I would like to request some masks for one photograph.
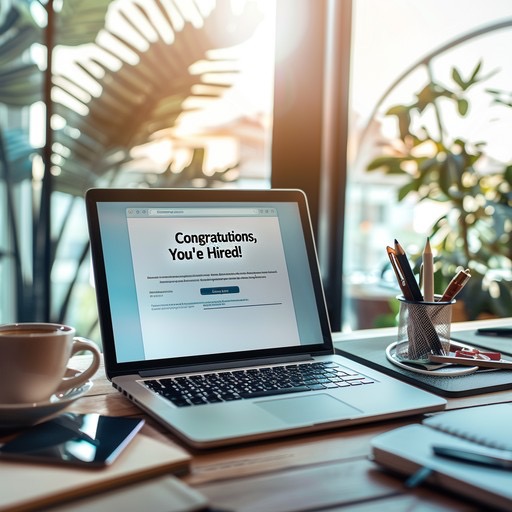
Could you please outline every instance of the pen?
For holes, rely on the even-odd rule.
[[[463,448],[447,446],[435,445],[432,448],[435,454],[440,456],[454,459],[466,462],[481,464],[492,467],[504,469],[512,469],[512,452],[503,450],[496,450],[492,451],[488,450],[488,453],[484,453],[483,451],[473,450],[469,448]]]
[[[423,327],[417,334],[423,338],[434,354],[444,354],[442,344],[429,316],[426,312],[417,309],[413,307],[410,311],[413,321]],[[405,299],[409,301],[416,301],[404,273],[403,268],[398,260],[398,256],[396,250],[387,245],[386,250],[399,285]],[[410,270],[412,281],[416,285],[417,289],[422,301],[421,293],[412,273]],[[406,258],[407,266],[410,268]]]
[[[470,366],[475,366],[481,368],[488,368],[497,369],[512,370],[512,361],[502,359],[498,360],[485,359],[451,356],[447,356],[435,354],[428,354],[429,361],[433,363],[450,363],[455,365]]]
[[[404,278],[408,288],[409,288],[413,301],[423,301],[423,297],[420,290],[413,273],[409,263],[405,252],[399,242],[395,239],[394,243],[395,245],[395,250],[396,258],[398,262]]]
[[[471,276],[469,269],[464,270],[460,270],[449,283],[442,296],[439,302],[448,302],[452,301],[465,285]]]
[[[399,286],[406,300],[413,300],[412,294],[408,286],[399,263],[397,257],[395,250],[387,245],[386,250],[389,258],[393,269],[395,273]]]
[[[477,329],[476,333],[480,335],[492,336],[503,337],[512,337],[512,326],[508,327],[493,327],[481,328]]]
[[[423,290],[424,300],[427,302],[434,302],[434,277],[433,260],[433,256],[430,244],[429,238],[427,238],[426,244],[423,252],[422,263],[422,276]]]

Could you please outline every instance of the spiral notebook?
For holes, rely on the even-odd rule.
[[[431,473],[426,482],[443,488],[490,506],[506,510],[512,510],[512,471],[504,469],[468,463],[435,455],[432,446],[439,445],[476,450],[493,454],[497,449],[512,451],[512,438],[509,433],[512,422],[512,403],[502,403],[445,412],[428,418],[421,424],[408,425],[382,434],[372,440],[372,455],[375,462],[405,475],[412,475],[422,468],[430,469]]]
[[[424,420],[423,424],[427,426],[470,441],[487,446],[512,451],[512,437],[511,433],[512,423],[512,403],[505,403],[501,404],[494,404],[481,407],[449,411],[439,415],[435,415]]]

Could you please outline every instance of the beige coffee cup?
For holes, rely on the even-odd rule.
[[[100,365],[100,350],[91,340],[75,337],[75,328],[66,325],[47,323],[15,323],[0,325],[0,404],[15,404],[34,403],[46,401],[55,393],[61,393],[81,385],[94,375]],[[85,371],[71,377],[65,377],[69,360],[75,353],[88,350],[94,356],[90,365]]]

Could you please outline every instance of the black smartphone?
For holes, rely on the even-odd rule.
[[[108,416],[96,414],[84,414],[66,413],[29,428],[0,447],[0,459],[9,459],[30,462],[37,462],[67,464],[89,467],[103,467],[111,464],[134,437],[144,424],[144,420],[140,419]]]

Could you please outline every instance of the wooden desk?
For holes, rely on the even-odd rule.
[[[216,509],[238,511],[261,511],[270,512],[308,510],[398,511],[427,509],[446,510],[478,510],[482,508],[461,498],[437,490],[422,487],[411,491],[404,488],[401,479],[385,473],[368,459],[370,442],[375,435],[408,423],[421,421],[422,417],[415,417],[330,431],[203,452],[192,452],[194,456],[190,474],[183,477],[184,481],[204,494]],[[73,404],[69,409],[76,412],[94,412],[111,415],[144,416],[141,411],[108,384],[102,368],[96,376],[90,393]],[[512,401],[512,390],[472,397],[449,399],[449,409]],[[181,443],[146,415],[147,425],[143,428],[146,434],[177,444]],[[371,333],[376,336],[390,334],[389,328],[358,333],[335,335],[337,346],[343,345],[343,341]],[[489,325],[512,324],[512,318],[484,323]],[[476,327],[473,322],[453,326],[459,330]],[[80,356],[73,360],[80,364]]]

